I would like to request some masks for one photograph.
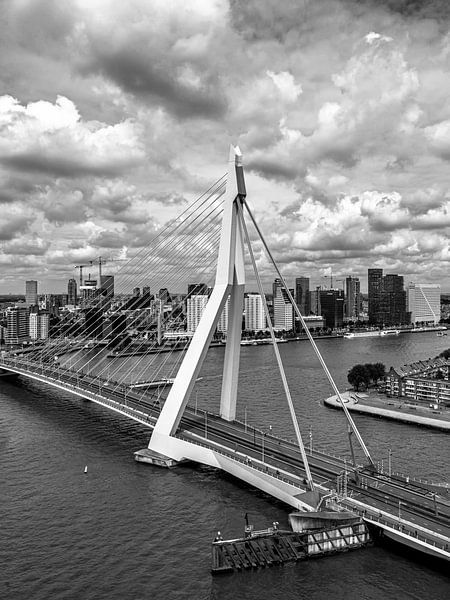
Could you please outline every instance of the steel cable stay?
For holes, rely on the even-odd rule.
[[[203,204],[203,208],[196,214],[188,209],[184,213],[188,215],[183,224],[179,218],[171,222],[177,221],[176,230],[192,240],[192,236],[196,235],[195,243],[196,249],[203,248],[206,252],[204,258],[199,251],[193,263],[197,274],[202,275],[214,268],[215,258],[211,259],[214,254],[212,250],[216,246],[218,236],[220,232],[220,222],[222,207],[217,208],[217,199],[221,197],[225,185],[224,181],[219,181],[220,186],[211,186],[209,195],[204,194],[200,197],[207,197]],[[67,343],[67,335],[77,333],[78,325],[72,325],[57,342],[53,340],[43,349],[38,354],[36,362],[43,367],[44,361],[48,362],[68,350]],[[180,264],[179,260],[171,267],[160,270],[161,276],[166,278],[170,282],[177,282],[180,278]],[[204,225],[208,219],[213,222],[212,234],[202,230],[200,235],[196,234],[196,229],[195,222],[197,221]],[[121,370],[120,364],[112,373],[108,367],[103,367],[92,379],[102,381],[101,374],[108,373],[110,377]],[[153,267],[163,265],[164,257],[159,256],[147,270],[151,275]],[[101,352],[93,354],[85,365],[88,369],[90,363],[94,363],[100,356]],[[180,243],[172,241],[172,249],[182,252],[186,249]],[[132,369],[128,369],[116,386],[123,384]],[[188,266],[192,267],[192,260],[190,264],[186,261],[182,266],[188,273]],[[92,335],[94,326],[91,329],[87,328],[85,332],[86,337]],[[137,324],[140,319],[136,318],[130,325]],[[166,226],[163,231],[169,230],[171,226]],[[158,243],[157,246],[163,247],[165,243]],[[142,250],[137,256],[142,257]],[[176,239],[172,232],[172,240]],[[166,241],[165,246],[170,248]],[[147,254],[152,253],[150,248]],[[157,238],[162,238],[159,233]],[[130,276],[127,281],[132,281]],[[163,362],[169,362],[168,358]],[[208,203],[212,198],[212,202]]]
[[[176,352],[177,357],[175,361],[171,360],[175,351],[180,350],[184,350],[187,344],[184,344],[182,348],[178,347],[182,345],[179,339],[173,348],[170,352],[165,352],[164,355],[165,359],[160,362],[158,369],[153,369],[153,380],[160,378],[159,372],[163,372],[167,365],[171,365],[171,372],[169,372],[169,376],[176,373],[178,368],[179,363],[182,357],[182,352]],[[217,240],[213,240],[210,250],[215,249]],[[132,365],[130,369],[132,371],[135,379],[136,379],[136,370]],[[142,373],[148,370],[146,365],[144,363],[141,370]],[[155,345],[153,345],[151,351],[152,352],[156,351]],[[207,247],[205,243],[201,243],[203,247]],[[214,265],[215,260],[210,262]],[[140,376],[138,372],[138,381]],[[140,350],[138,347],[138,351],[140,354]],[[141,395],[144,396],[145,392]],[[165,374],[167,375],[167,369]]]
[[[49,357],[60,351],[62,347],[64,350],[65,342],[63,336],[60,344],[53,342],[49,344],[47,352],[44,350],[42,353],[42,357],[45,361],[46,353]],[[76,333],[76,329],[78,328],[78,324],[76,324],[65,333],[69,335]],[[92,335],[93,332],[87,327],[86,332],[88,335]],[[163,259],[160,259],[159,263],[163,263]],[[130,277],[128,281],[132,281]],[[155,263],[154,261],[153,265],[154,267]],[[189,227],[189,222],[188,225]]]
[[[217,240],[217,236],[213,235],[208,238],[205,236],[198,240],[203,246],[203,247],[209,251],[213,248]],[[166,280],[176,285],[177,282],[176,279],[179,279],[179,272],[181,267],[182,271],[186,265],[178,263],[172,270],[174,274],[174,278],[169,278],[169,273],[166,274]],[[208,262],[201,265],[200,264],[196,265],[196,271],[204,272],[205,270],[207,271],[214,266],[214,260]],[[163,324],[165,325],[174,319],[169,315],[166,320]],[[149,348],[153,351],[156,346],[158,345],[158,341],[154,341],[156,342]],[[142,349],[140,346],[135,349],[141,354]],[[175,305],[175,309],[181,308],[181,304]],[[201,266],[203,268],[198,268]]]
[[[166,270],[164,273],[165,280],[170,284],[176,284],[179,279],[180,267],[183,271],[189,265],[177,263],[170,271]],[[217,242],[217,233],[213,231],[212,235],[208,236],[204,235],[197,240],[208,252],[209,256],[211,256],[211,251]],[[150,344],[142,342],[140,346],[134,346],[135,352],[141,354],[146,347],[149,351],[153,352],[158,345],[158,340],[155,340],[153,344]],[[214,265],[214,260],[209,260],[208,262],[204,261],[196,264],[196,272],[204,272],[210,270]],[[182,307],[182,303],[172,305],[172,312]],[[166,325],[170,321],[171,317],[170,314],[163,325]],[[121,367],[123,372],[123,364],[122,362]],[[132,362],[127,360],[124,362]],[[99,372],[99,376],[103,373]]]
[[[147,247],[142,249],[115,274],[120,288],[126,289],[135,284],[137,275],[141,281],[154,281],[158,279],[170,290],[179,280],[181,275],[193,270],[199,276],[208,273],[218,260],[213,251],[219,238],[223,207],[217,205],[226,188],[226,176],[222,176],[177,217],[164,226]],[[161,337],[150,341],[143,336],[133,341],[131,351],[111,363],[105,348],[99,346],[99,350],[91,352],[87,361],[76,360],[74,372],[81,361],[90,377],[90,381],[100,385],[106,382],[113,393],[122,387],[146,377],[148,382],[167,379],[167,372],[175,374],[188,343],[182,344],[178,338],[171,349],[162,357],[157,352]],[[240,227],[244,233],[253,269],[261,296],[281,376],[300,450],[306,460],[306,455],[275,337],[242,209],[245,206],[262,244],[281,281],[286,293],[325,372],[342,406],[350,428],[355,435],[369,463],[373,465],[371,457],[324,361],[273,257],[244,197],[237,202]],[[48,345],[48,349],[42,349],[38,357],[42,364],[67,350],[67,337],[78,332],[79,324],[75,322],[56,342],[52,340]],[[168,314],[166,318],[160,305],[157,317],[159,327],[166,327],[169,323],[176,327],[177,321]],[[127,322],[127,331],[142,324],[142,311],[137,311]],[[84,330],[84,339],[93,337],[99,324],[94,322]],[[120,342],[122,333],[118,332],[110,341],[111,346]],[[182,309],[186,297],[172,308],[172,313]],[[312,478],[307,467],[308,482],[313,490]],[[135,360],[137,356],[140,360],[138,368]],[[188,253],[187,249],[194,250],[194,255]],[[145,395],[144,389],[140,395],[141,400]],[[209,228],[205,228],[205,223],[209,223]]]
[[[95,356],[92,356],[89,362],[95,362],[96,358],[97,360],[97,355],[93,355]],[[54,351],[58,351],[60,350],[54,347],[56,346],[52,345],[52,353],[56,352]],[[89,330],[88,333],[91,333]],[[87,366],[89,366],[88,364]],[[133,324],[134,326],[134,323]]]
[[[48,349],[34,355],[35,364],[5,356],[3,365],[8,369],[39,379],[39,359],[46,357],[51,363],[56,352],[63,354],[68,350],[68,330],[81,346],[90,340],[88,357],[76,355],[75,367],[83,367],[90,372],[85,381],[73,385],[75,370],[70,371],[57,364],[42,370],[42,381],[87,398],[153,429],[147,448],[135,452],[135,459],[141,462],[170,467],[188,460],[223,470],[300,511],[307,512],[320,510],[324,500],[333,495],[338,508],[360,514],[356,536],[366,518],[384,534],[431,555],[448,559],[448,548],[435,543],[445,538],[439,533],[445,522],[438,513],[435,494],[434,506],[423,492],[419,497],[427,512],[435,511],[435,532],[417,521],[421,514],[414,506],[408,481],[396,491],[383,475],[367,471],[356,486],[368,490],[366,479],[371,478],[373,491],[355,500],[350,493],[346,500],[336,498],[330,476],[347,470],[346,459],[334,458],[312,449],[307,457],[268,307],[255,254],[255,247],[264,251],[277,274],[288,298],[343,409],[349,428],[358,440],[369,466],[375,470],[371,457],[273,257],[247,203],[241,151],[231,146],[229,155],[227,189],[222,177],[204,194],[193,211],[187,208],[181,220],[172,220],[176,236],[158,234],[155,241],[135,255],[116,278],[127,292],[136,280],[157,289],[156,282],[177,290],[182,282],[193,281],[209,284],[214,266],[216,274],[212,291],[197,325],[189,328],[195,330],[189,347],[176,333],[185,329],[184,310],[187,296],[173,295],[172,309],[161,306],[165,293],[160,291],[157,310],[155,303],[142,304],[117,300],[115,306],[100,302],[91,306],[101,314],[122,314],[128,321],[111,328],[110,342],[124,341],[111,363],[92,320],[86,322],[84,331],[75,323],[48,343]],[[289,442],[275,435],[267,443],[261,430],[261,452],[247,429],[247,418],[243,424],[236,419],[238,375],[246,375],[239,368],[242,314],[248,258],[246,246],[267,320],[270,335],[297,440]],[[183,414],[190,402],[221,316],[229,300],[229,319],[222,374],[216,375],[216,363],[208,380],[222,379],[219,415],[201,411],[201,417],[190,410]],[[156,392],[132,387],[138,376],[155,383],[176,372],[176,377],[160,411],[154,410],[150,402],[164,396],[166,385],[156,385]],[[389,492],[394,500],[390,509],[386,506],[375,523],[374,516],[378,501],[384,502],[378,488],[390,484]],[[155,354],[161,343],[161,328],[174,333],[172,346],[160,354]],[[400,505],[407,502],[414,524],[400,516]],[[248,227],[253,225],[258,235],[250,237]],[[281,462],[285,476],[280,476],[277,460]],[[267,463],[268,443],[273,453]],[[219,208],[219,198],[224,193],[223,207]],[[217,259],[214,251],[220,236]]]
[[[52,345],[52,349],[51,347],[50,352],[54,353],[53,351],[56,349],[58,349],[57,345],[53,344]],[[89,330],[88,329],[88,333],[90,334],[93,332]],[[162,260],[161,258],[159,262],[161,263],[163,262],[163,258]],[[152,266],[156,265],[155,264],[154,262]],[[71,333],[73,333],[73,331],[68,332]],[[130,281],[132,281],[131,278]]]
[[[314,492],[315,488],[306,453],[294,407],[291,394],[276,340],[271,318],[269,312],[265,295],[261,279],[257,267],[243,213],[241,203],[237,201],[240,224],[242,228],[250,257],[260,296],[261,297],[273,347],[285,394],[298,444],[305,470],[307,482],[310,490]]]
[[[361,435],[345,404],[334,380],[313,338],[297,305],[294,300],[290,291],[279,269],[260,229],[246,200],[244,199],[244,204],[261,241],[268,257],[276,272],[299,320],[327,377],[343,409],[349,426],[356,437],[365,456],[368,461],[370,467],[375,469],[374,463]]]
[[[121,373],[120,382],[126,382],[134,368],[134,364],[133,357],[141,353],[144,347],[142,343],[139,347],[135,345],[130,357],[120,363],[116,371]],[[178,263],[172,266],[170,270],[165,269],[160,276],[165,278],[169,285],[176,282],[178,278],[179,281],[180,265],[182,269],[188,267],[188,265]],[[217,240],[217,233],[213,232],[212,236],[208,238],[205,234],[200,238],[200,242],[208,251],[213,248]],[[196,271],[201,272],[210,269],[214,262],[210,260],[208,263],[196,263]],[[154,351],[158,344],[156,340],[154,343],[150,345],[146,344],[147,349],[152,352]],[[94,364],[97,363],[98,355],[96,355],[91,357],[90,362]],[[136,324],[140,320],[139,314],[136,318]],[[129,368],[125,371],[124,367],[129,363]],[[181,304],[175,305],[175,309],[180,308]],[[101,376],[103,372],[99,372],[99,376]],[[107,370],[106,366],[103,371]],[[173,249],[169,248],[170,252]]]
[[[144,359],[143,361],[139,346],[130,359],[131,364],[128,373],[124,376],[124,380],[128,378],[132,373],[134,381],[140,381],[142,376],[146,375],[145,379],[148,381],[155,381],[159,379],[163,379],[163,374],[165,379],[171,379],[176,372],[179,362],[183,356],[183,352],[186,348],[188,342],[177,339],[169,352],[159,353],[157,344],[153,344],[144,354],[144,358],[151,357],[152,361],[148,365]],[[133,360],[136,356],[140,357],[142,364],[139,371],[136,370],[136,364]],[[146,374],[151,370],[151,378]],[[154,364],[159,360],[159,364]],[[174,354],[176,358],[173,360]],[[146,394],[143,391],[142,395]]]

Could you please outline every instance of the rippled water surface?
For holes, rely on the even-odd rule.
[[[287,526],[288,508],[210,468],[185,466],[169,470],[134,463],[133,451],[148,445],[148,430],[89,403],[24,379],[16,383],[0,382],[0,599],[140,599],[205,598],[218,599],[341,599],[442,599],[450,597],[449,579],[440,571],[383,547],[373,547],[334,557],[213,578],[210,573],[210,542],[218,528],[227,537],[241,535],[246,511],[257,528],[267,527],[274,519]],[[307,441],[311,427],[314,444],[336,454],[347,453],[346,434],[341,413],[324,408],[320,401],[332,393],[306,341],[281,345],[300,424]],[[361,416],[355,419],[367,444],[377,461],[387,457],[388,447],[392,448],[394,469],[437,480],[450,480],[450,452],[447,434]],[[449,345],[446,339],[427,333],[402,335],[388,339],[322,340],[318,344],[340,388],[346,387],[346,371],[357,362],[382,362],[388,367],[434,356]],[[275,434],[294,437],[286,405],[279,393],[281,388],[270,347],[243,347],[239,404],[239,416],[260,427],[272,426]],[[206,361],[196,395],[198,404],[214,411],[223,349],[213,349]]]

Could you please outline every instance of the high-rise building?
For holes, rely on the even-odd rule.
[[[40,309],[48,312],[52,316],[59,316],[60,308],[68,304],[68,294],[46,294],[41,297],[41,300],[39,306]]]
[[[274,329],[289,331],[294,329],[294,310],[286,290],[283,288],[280,280],[276,279],[273,284],[274,297],[273,298],[273,323]]]
[[[19,306],[7,307],[6,312],[7,329],[6,331],[5,340],[7,344],[17,344],[29,340],[29,308],[26,306]]]
[[[50,323],[50,315],[46,312],[41,312],[40,314],[39,331],[39,338],[42,339],[48,339],[49,337]]]
[[[39,339],[39,313],[37,312],[31,312],[29,315],[29,336],[31,340],[35,340]]]
[[[325,324],[327,328],[335,329],[343,326],[344,306],[344,294],[343,290],[337,289],[329,289],[327,290],[320,290],[320,295],[321,313],[325,320]]]
[[[230,297],[228,297],[227,301],[226,301],[222,312],[217,325],[217,330],[225,334],[228,330],[228,319],[229,313]]]
[[[158,296],[163,306],[170,303],[172,301],[171,300],[169,292],[167,288],[161,288],[159,291]]]
[[[309,291],[310,279],[306,277],[299,277],[295,279],[295,297],[296,303],[302,315],[305,316],[309,315],[311,311],[310,306],[310,293]]]
[[[91,279],[84,279],[84,285],[80,287],[81,302],[83,307],[91,306],[94,302],[97,294],[97,280]]]
[[[404,289],[404,283],[403,276],[395,274],[389,274],[383,277],[381,298],[380,303],[380,309],[377,318],[379,324],[391,326],[396,325],[406,324],[410,321],[407,316],[406,305],[406,292]]]
[[[84,312],[84,332],[86,336],[93,338],[101,338],[103,331],[103,310],[96,308],[87,308]]]
[[[26,280],[26,286],[25,293],[26,299],[25,299],[27,306],[34,306],[38,304],[38,295],[37,291],[38,287],[38,282],[34,280]]]
[[[345,279],[346,286],[345,313],[345,315],[348,319],[354,320],[358,320],[361,310],[361,304],[360,283],[359,278],[349,276]]]
[[[321,316],[320,293],[321,289],[318,285],[315,290],[314,290],[309,293],[310,301],[310,311],[313,315],[320,316]]]
[[[31,312],[29,316],[29,335],[32,340],[43,339],[49,339],[49,312]]]
[[[260,294],[254,294],[250,293],[245,296],[244,301],[245,323],[245,329],[252,331],[260,331],[266,329],[266,318],[264,310],[263,300]]]
[[[102,325],[102,337],[107,338],[114,344],[118,344],[122,338],[125,334],[127,329],[127,319],[126,314],[122,314],[113,314],[103,320]]]
[[[142,308],[150,309],[152,306],[153,296],[150,291],[150,286],[144,286],[142,289],[142,296],[139,305]]]
[[[188,297],[194,295],[207,295],[208,293],[208,286],[204,283],[189,283],[188,286],[187,293]]]
[[[370,268],[368,271],[368,312],[369,322],[373,324],[377,323],[379,319],[378,314],[380,310],[380,304],[383,285],[383,270],[378,268]]]
[[[407,293],[407,312],[410,313],[410,319],[413,324],[421,323],[428,324],[435,324],[439,323],[441,316],[441,307],[440,302],[441,286],[438,284],[423,284],[410,282],[408,286]]]
[[[68,304],[74,306],[78,305],[77,304],[77,283],[75,279],[71,278],[68,283]]]
[[[197,327],[202,315],[208,301],[208,296],[205,294],[201,295],[194,295],[187,298],[187,332],[194,332]]]
[[[276,296],[277,296],[278,290],[282,288],[282,283],[281,279],[277,278],[273,281],[272,288],[273,301],[274,301]]]
[[[102,275],[100,281],[100,294],[108,300],[112,300],[114,296],[114,275]]]

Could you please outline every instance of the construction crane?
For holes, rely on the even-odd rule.
[[[325,278],[329,278],[330,280],[330,289],[333,289],[333,273],[330,268],[330,275],[326,275],[322,276]],[[340,282],[343,284],[345,281],[345,279],[337,278],[335,276],[334,281],[336,283]]]
[[[80,288],[82,287],[83,283],[83,276],[82,278],[83,268],[85,267],[92,266],[89,264],[84,264],[80,265],[76,265],[74,268],[79,269],[79,282]],[[92,265],[92,260],[91,263]]]
[[[107,261],[106,259],[102,259],[101,255],[95,259],[90,261],[90,264],[93,265],[94,263],[98,264],[98,276],[99,282],[98,280],[98,285],[101,286],[102,269],[102,265],[106,263]]]
[[[97,264],[98,264],[98,274],[99,281],[98,283],[100,287],[101,285],[102,269],[102,265],[107,264],[105,263],[116,262],[126,261],[129,259],[115,259],[110,257],[105,259],[100,256],[90,261],[90,265]]]

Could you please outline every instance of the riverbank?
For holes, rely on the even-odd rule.
[[[344,391],[341,396],[348,410],[359,413],[426,427],[435,428],[446,431],[450,431],[450,411],[444,408],[438,410],[410,403],[407,398],[389,398],[375,392],[364,393],[351,391]],[[342,407],[336,395],[327,398],[323,401],[325,406],[342,410]]]

